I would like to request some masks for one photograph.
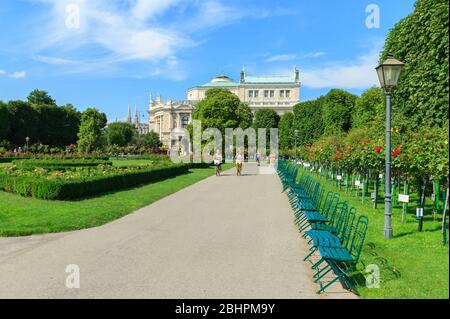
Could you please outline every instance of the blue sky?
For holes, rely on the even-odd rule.
[[[299,68],[302,83],[301,100],[308,100],[324,94],[331,88],[343,88],[358,94],[377,82],[374,68],[388,31],[398,21],[413,11],[414,0],[347,0],[343,1],[321,0],[115,0],[1,0],[0,8],[0,100],[24,99],[32,89],[46,90],[60,104],[71,103],[81,110],[94,106],[106,113],[110,121],[125,119],[128,104],[137,105],[142,112],[147,109],[149,93],[160,93],[163,98],[184,99],[187,88],[208,82],[212,77],[223,72],[237,80],[241,69],[244,65],[248,74],[285,74],[291,72],[295,66]],[[366,12],[367,5],[376,4],[380,13],[379,28],[367,28],[366,18],[374,11]]]

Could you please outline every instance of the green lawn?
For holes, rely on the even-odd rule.
[[[449,247],[441,245],[441,211],[434,221],[431,215],[431,199],[426,199],[429,206],[425,207],[425,213],[423,231],[418,233],[418,223],[415,216],[415,202],[417,198],[412,197],[405,223],[401,223],[401,207],[394,207],[392,221],[394,233],[394,238],[389,240],[384,239],[383,235],[384,217],[384,206],[381,198],[377,209],[372,208],[370,197],[366,197],[364,206],[360,198],[357,199],[354,195],[347,194],[340,190],[341,198],[349,201],[350,207],[355,206],[358,212],[366,214],[369,218],[369,228],[358,270],[364,270],[367,265],[376,264],[380,269],[381,285],[379,289],[375,288],[368,289],[365,285],[365,280],[360,276],[363,284],[357,289],[364,298],[449,298]],[[338,191],[337,187],[325,180],[321,179],[327,190]]]
[[[121,217],[177,191],[214,174],[214,168],[206,169],[191,169],[190,173],[127,190],[114,192],[91,198],[75,201],[48,201],[25,197],[0,191],[0,236],[20,236],[41,233],[68,231],[97,226],[101,225]],[[231,166],[223,166],[227,168]]]

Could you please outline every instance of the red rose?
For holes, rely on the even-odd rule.
[[[381,146],[379,146],[375,147],[375,149],[376,153],[380,153],[381,150]]]

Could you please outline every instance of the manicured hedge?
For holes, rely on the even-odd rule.
[[[0,163],[9,163],[14,161],[15,160],[55,160],[59,161],[74,160],[99,160],[108,161],[110,157],[106,156],[95,157],[93,156],[60,156],[40,155],[37,155],[33,156],[23,156],[5,157],[1,157],[0,155]]]
[[[39,178],[34,176],[20,176],[12,174],[0,174],[0,188],[8,192],[13,192],[21,195],[50,200],[60,200],[75,199],[126,188],[183,174],[188,172],[190,166],[183,164],[171,164],[170,166],[166,166],[138,169],[140,170],[115,173],[110,175],[89,177],[72,180]]]
[[[112,165],[111,161],[89,159],[89,160],[78,159],[56,160],[38,160],[31,159],[27,160],[13,160],[12,164],[16,166],[20,169],[30,169],[41,168],[53,170],[64,170],[72,168],[83,167],[95,167],[101,165]]]

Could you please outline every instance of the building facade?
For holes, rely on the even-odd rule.
[[[150,96],[149,107],[149,130],[156,132],[159,136],[160,140],[167,149],[177,145],[181,146],[180,143],[185,135],[185,130],[192,121],[193,104],[187,101],[174,101],[170,99],[166,101],[162,100],[159,93],[155,101]],[[189,146],[183,146],[187,148]]]
[[[300,81],[299,70],[295,68],[291,75],[251,76],[247,75],[245,69],[241,71],[239,84],[227,76],[223,74],[214,78],[208,83],[191,88],[187,92],[187,100],[191,102],[195,103],[205,98],[205,94],[208,89],[215,88],[224,88],[229,90],[240,98],[240,100],[247,103],[253,112],[260,109],[274,109],[280,116],[287,112],[291,112],[293,108],[300,100]]]

